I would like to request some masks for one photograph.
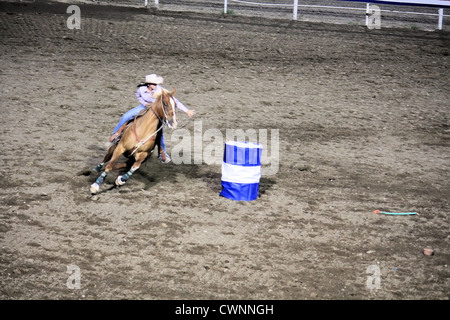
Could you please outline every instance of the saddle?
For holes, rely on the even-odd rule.
[[[114,135],[110,138],[110,142],[114,145],[117,145],[118,143],[121,139],[122,138],[126,128],[139,118],[146,114],[149,110],[148,108],[145,109],[140,111],[138,115],[137,115],[132,119],[129,120],[120,127]],[[154,141],[158,138],[157,142],[156,144],[160,145],[159,140],[160,142],[161,136],[162,135],[158,134],[157,135],[151,138],[150,137],[150,141]],[[158,130],[161,124],[163,123],[160,122],[159,126],[158,124]]]

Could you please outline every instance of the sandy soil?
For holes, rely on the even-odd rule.
[[[449,166],[450,162],[449,73],[450,33],[400,29],[369,30],[365,27],[270,19],[253,20],[245,17],[81,4],[81,29],[68,29],[67,3],[38,2],[31,3],[0,2],[1,84],[1,128],[0,299],[12,299],[394,299],[448,299],[450,291],[449,268]],[[122,114],[136,105],[135,87],[149,72],[164,75],[166,88],[177,87],[177,97],[197,113],[195,119],[201,126],[200,135],[213,128],[224,134],[229,129],[279,130],[279,167],[276,174],[261,177],[259,199],[249,202],[237,202],[218,196],[221,189],[221,164],[160,164],[154,156],[120,189],[112,186],[117,172],[110,174],[99,195],[89,195],[89,185],[97,178],[90,170],[105,156],[104,143]],[[182,127],[194,138],[194,121],[179,113]],[[377,209],[389,212],[418,212],[414,215],[396,216],[372,213]],[[169,154],[177,144],[170,130],[165,130]],[[210,142],[206,136],[201,150],[193,149],[192,158],[202,155]],[[426,247],[434,248],[434,256],[425,256],[421,251]],[[380,268],[378,287],[374,270]],[[81,276],[78,288],[76,269]]]

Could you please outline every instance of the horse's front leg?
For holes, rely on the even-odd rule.
[[[109,157],[111,158],[108,164],[106,165],[105,170],[96,180],[90,187],[90,190],[91,194],[95,194],[99,192],[101,184],[103,183],[106,177],[110,171],[114,168],[114,164],[115,162],[119,157],[119,156],[123,154],[124,150],[123,146],[118,147],[114,147],[112,150],[110,147],[110,151],[112,151],[112,156],[109,156],[109,152],[108,151],[108,155],[104,158],[106,159]]]
[[[128,172],[121,176],[119,175],[116,180],[115,182],[116,186],[121,186],[125,184],[126,182],[132,175],[141,165],[148,155],[148,153],[146,152],[142,152],[138,154],[137,154],[135,158],[136,160]]]

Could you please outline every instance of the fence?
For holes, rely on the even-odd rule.
[[[386,13],[398,16],[409,16],[437,17],[437,29],[442,30],[443,28],[444,17],[450,17],[444,14],[444,8],[450,8],[450,0],[326,0],[317,1],[305,0],[287,0],[283,3],[270,3],[273,2],[280,2],[275,0],[214,0],[210,1],[194,0],[190,1],[158,0],[145,0],[145,7],[149,6],[150,2],[157,8],[161,5],[174,5],[178,2],[192,7],[196,5],[199,6],[221,6],[224,14],[234,13],[237,9],[242,10],[242,8],[269,8],[271,13],[287,12],[285,10],[291,10],[292,19],[298,21],[299,11],[305,15],[306,13],[317,14],[317,11],[350,12],[360,11],[363,18],[365,15],[365,25],[369,26],[369,17],[379,5],[386,5],[391,9],[380,9],[378,13]],[[366,3],[365,7],[359,7],[350,4],[353,3]],[[252,10],[251,13],[256,14],[257,10]],[[418,11],[419,7],[426,10]],[[234,10],[229,10],[231,6]],[[346,16],[342,12],[341,16]],[[339,1],[340,5],[336,4]]]

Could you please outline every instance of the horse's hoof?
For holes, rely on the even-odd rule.
[[[115,182],[116,186],[120,186],[124,185],[126,181],[122,181],[121,178],[123,176],[118,176]]]
[[[93,183],[90,187],[90,190],[91,194],[95,194],[98,193],[98,192],[100,188],[100,187],[97,183]]]

